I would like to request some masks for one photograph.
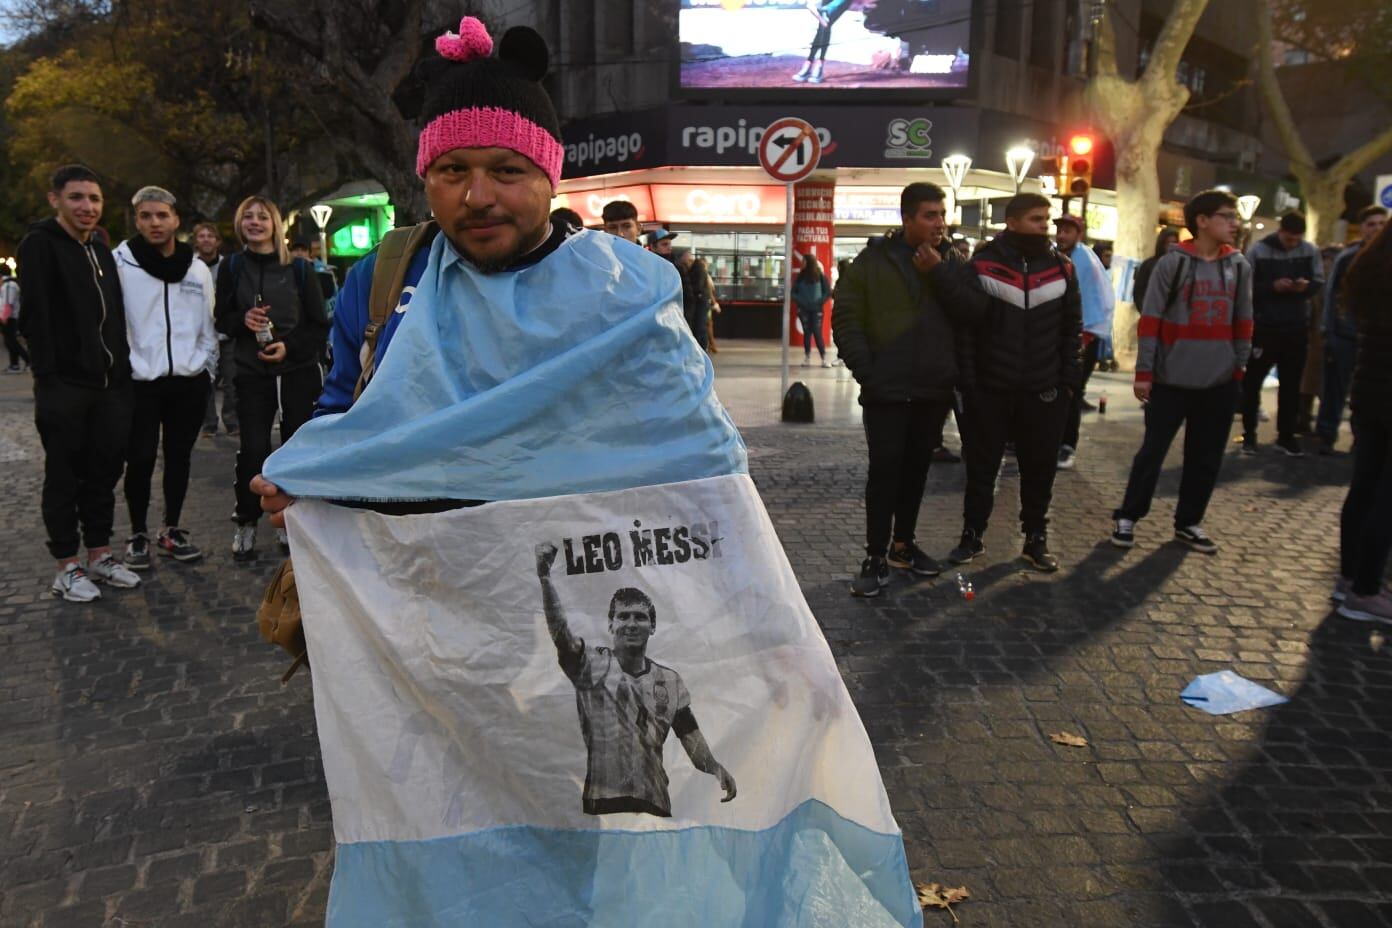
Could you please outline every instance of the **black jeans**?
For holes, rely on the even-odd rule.
[[[12,318],[3,323],[3,340],[9,356],[10,366],[14,367],[22,363],[28,364],[30,359],[19,337],[17,318]]]
[[[1308,333],[1305,329],[1273,332],[1257,329],[1253,337],[1252,352],[1245,372],[1242,402],[1243,434],[1254,435],[1258,424],[1258,410],[1263,382],[1274,366],[1279,369],[1278,407],[1277,412],[1278,436],[1281,441],[1293,440],[1299,413],[1299,396],[1308,348]]]
[[[124,487],[124,492],[133,533],[148,533],[147,515],[151,490],[151,481],[162,436],[164,467],[162,486],[164,498],[164,525],[178,527],[190,475],[190,457],[198,435],[210,384],[207,373],[188,377],[174,376],[133,383],[134,402]]]
[[[993,509],[995,485],[1007,441],[1014,441],[1020,473],[1020,519],[1026,535],[1046,531],[1061,437],[1071,400],[1067,389],[1060,387],[1046,393],[973,389],[963,393],[965,426],[963,433],[963,457],[966,464],[967,482],[964,498],[964,527],[979,533],[985,533]]]
[[[1356,439],[1352,480],[1341,514],[1341,575],[1353,581],[1353,592],[1361,596],[1375,595],[1379,591],[1392,545],[1392,431],[1385,424],[1355,415],[1352,424]]]
[[[219,355],[215,388],[208,392],[203,427],[204,431],[215,433],[218,419],[216,394],[221,391],[222,399],[221,418],[225,429],[230,432],[238,429],[236,389],[235,385],[236,367],[234,357],[234,341],[218,341]]]
[[[1155,384],[1145,411],[1145,430],[1142,446],[1134,458],[1123,502],[1113,514],[1114,518],[1138,521],[1148,514],[1165,457],[1181,425],[1185,428],[1183,467],[1175,516],[1176,529],[1201,524],[1218,477],[1230,432],[1239,389],[1235,381],[1203,389],[1191,389]]]
[[[875,557],[886,555],[891,534],[896,542],[914,541],[917,520],[933,451],[948,410],[947,402],[871,404],[863,406],[863,420],[869,454],[869,472],[865,490],[867,555]]]
[[[1076,449],[1079,443],[1082,408],[1087,384],[1098,363],[1102,343],[1100,339],[1090,339],[1082,354],[1082,381],[1074,401],[1070,407],[1061,445]]]
[[[261,517],[260,498],[250,490],[250,481],[260,473],[266,459],[271,453],[271,434],[276,412],[280,412],[280,436],[282,445],[310,418],[322,389],[321,371],[316,364],[303,367],[281,376],[275,376],[239,371],[236,376],[240,430],[240,445],[236,461],[235,487],[236,499],[235,521],[239,524],[254,524]]]
[[[90,550],[109,545],[114,519],[115,487],[121,475],[130,428],[132,399],[130,383],[102,389],[68,384],[48,375],[34,381],[36,425],[45,451],[44,476],[41,507],[51,556],[60,560],[77,556],[80,542]]]

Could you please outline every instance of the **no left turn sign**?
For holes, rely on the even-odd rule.
[[[761,167],[774,179],[783,183],[794,183],[810,175],[817,167],[821,153],[821,145],[815,128],[804,120],[793,117],[785,117],[774,121],[765,131],[758,146],[758,154]]]

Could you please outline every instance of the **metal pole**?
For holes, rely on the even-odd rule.
[[[791,298],[793,250],[794,200],[794,185],[790,183],[785,185],[786,189],[785,250],[784,296],[782,310],[781,388],[778,402],[780,410],[789,387],[789,345],[791,334]]]

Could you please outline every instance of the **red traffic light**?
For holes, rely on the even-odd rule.
[[[1069,147],[1073,155],[1078,156],[1082,156],[1089,155],[1093,148],[1094,143],[1091,136],[1079,134],[1070,138]]]

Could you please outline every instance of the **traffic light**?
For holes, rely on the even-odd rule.
[[[1066,158],[1055,155],[1044,155],[1039,158],[1038,165],[1038,175],[1045,193],[1050,196],[1062,194],[1064,190],[1064,176],[1066,172]]]
[[[1071,137],[1069,142],[1068,175],[1067,195],[1086,198],[1092,185],[1094,140],[1090,135],[1079,134]]]

